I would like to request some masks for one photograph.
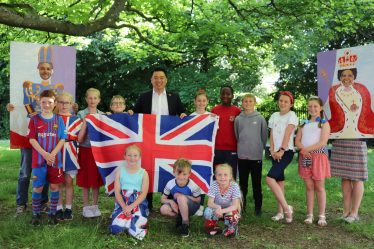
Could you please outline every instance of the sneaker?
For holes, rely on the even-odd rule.
[[[40,224],[40,219],[41,221],[40,214],[34,214],[32,217],[32,219],[30,223],[32,226],[39,226]]]
[[[189,226],[190,225],[184,224],[182,224],[182,226],[180,234],[181,237],[188,237],[189,235],[189,229],[190,231]]]
[[[50,210],[49,205],[48,207],[47,203],[43,203],[45,204],[41,205],[40,210],[41,213],[45,213],[49,214]]]
[[[87,218],[91,218],[96,216],[95,215],[91,209],[91,207],[89,206],[85,207],[83,209],[83,216]]]
[[[235,237],[235,233],[232,233],[228,235],[227,238],[234,238]]]
[[[67,220],[72,220],[73,218],[72,210],[67,208],[66,207],[64,214],[64,218],[65,222]]]
[[[101,216],[102,214],[97,205],[93,205],[92,207],[91,205],[91,209],[95,217]]]
[[[255,209],[255,216],[259,218],[261,218],[262,214],[261,209]]]
[[[58,225],[58,221],[55,213],[51,213],[53,214],[49,214],[49,218],[48,223],[49,226],[54,226]]]
[[[15,214],[14,217],[15,218],[16,218],[20,215],[26,211],[26,206],[22,205],[17,205],[17,209]]]
[[[199,209],[198,209],[194,215],[197,216],[203,216],[204,208],[204,206],[200,205]]]
[[[62,221],[64,216],[63,210],[61,209],[59,210],[57,210],[56,214],[56,218],[58,221]]]

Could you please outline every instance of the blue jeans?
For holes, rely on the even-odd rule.
[[[27,206],[28,196],[28,192],[30,183],[30,179],[32,170],[32,149],[21,149],[21,169],[19,175],[17,187],[16,198],[16,204],[18,205],[22,205]],[[48,195],[49,183],[45,184],[42,192],[41,201],[41,205],[42,205],[48,202]]]

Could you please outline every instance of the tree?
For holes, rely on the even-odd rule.
[[[370,40],[362,33],[369,33],[368,29],[362,29],[363,32],[353,33],[337,32],[337,38],[333,40],[329,41],[327,45],[322,45],[314,47],[314,53],[312,53],[306,61],[299,61],[293,64],[287,64],[279,65],[280,71],[280,76],[276,83],[278,90],[273,96],[277,96],[280,91],[290,91],[296,95],[294,96],[302,96],[306,99],[313,95],[317,95],[317,53],[326,51],[358,46],[367,44]]]

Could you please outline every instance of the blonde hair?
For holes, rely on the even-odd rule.
[[[86,98],[89,92],[93,92],[97,93],[99,98],[100,98],[101,94],[100,96],[100,91],[97,89],[93,88],[89,88],[86,92]]]
[[[123,101],[124,105],[125,103],[125,99],[120,95],[117,95],[113,96],[113,97],[110,102],[110,106],[111,105],[114,99],[121,99],[119,100]]]
[[[230,181],[235,182],[235,179],[233,177],[233,173],[232,168],[229,164],[225,163],[223,164],[218,164],[216,168],[215,167],[215,172],[219,169],[228,169],[230,171],[231,177]]]
[[[63,92],[59,93],[56,97],[56,101],[58,101],[60,97],[66,97],[70,98],[70,101],[72,104],[73,100],[73,96],[68,92]],[[59,113],[59,109],[57,105],[56,104],[55,110],[54,108],[53,113],[57,114]]]
[[[66,97],[70,98],[70,102],[72,103],[73,102],[73,98],[72,94],[71,94],[68,92],[63,92],[59,93],[56,97],[57,102],[58,101],[60,97]]]
[[[186,170],[190,173],[191,173],[191,170],[192,162],[184,158],[180,158],[174,163],[173,172],[173,173],[178,172],[178,175]]]
[[[229,170],[229,171],[231,175],[231,177],[230,182],[234,182],[236,183],[235,179],[233,177],[233,173],[232,168],[229,164],[225,163],[223,164],[218,164],[215,169],[215,175],[218,169],[225,169]],[[241,212],[241,208],[243,204],[243,194],[241,190],[240,189],[239,183],[238,186],[240,193],[241,198],[239,200],[238,212],[240,213]]]
[[[309,104],[310,101],[315,101],[321,106],[323,106],[323,101],[317,96],[312,96],[308,99],[307,103]],[[322,109],[319,116],[321,120],[319,121],[318,126],[320,128],[322,128],[322,121],[324,118],[324,113],[323,109]],[[305,124],[306,123],[303,123],[299,125],[299,128],[303,128]],[[308,120],[310,120],[311,119],[311,115],[309,113]]]
[[[243,102],[245,98],[253,98],[255,103],[256,103],[256,98],[254,94],[247,94],[243,95],[241,102],[242,101]]]
[[[140,148],[135,145],[131,145],[133,146],[128,146],[125,150],[124,155],[126,155],[126,154],[130,149],[137,150],[138,151],[140,156],[141,156],[141,152]]]

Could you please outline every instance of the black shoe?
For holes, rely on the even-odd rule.
[[[235,233],[232,233],[227,236],[229,238],[234,238],[235,237]]]
[[[261,210],[262,209],[255,209],[255,216],[258,216],[256,217],[261,218],[262,213]]]
[[[50,208],[49,208],[47,203],[44,203],[44,204],[40,206],[40,211],[41,213],[45,213],[49,214],[50,210]]]
[[[190,231],[189,226],[190,225],[184,224],[182,224],[182,226],[180,234],[181,237],[188,237],[189,235],[189,229]]]
[[[72,220],[73,218],[72,210],[67,208],[66,207],[64,214],[64,218],[65,222],[67,220]]]
[[[56,218],[58,221],[62,221],[64,216],[64,214],[62,210],[62,209],[58,210],[57,210],[56,214]]]
[[[54,226],[58,225],[58,221],[55,213],[51,213],[53,214],[49,214],[49,218],[48,223],[49,226]]]
[[[33,226],[39,226],[40,224],[40,219],[41,221],[40,214],[37,214],[37,213],[33,215],[32,218],[31,222],[29,223]]]

